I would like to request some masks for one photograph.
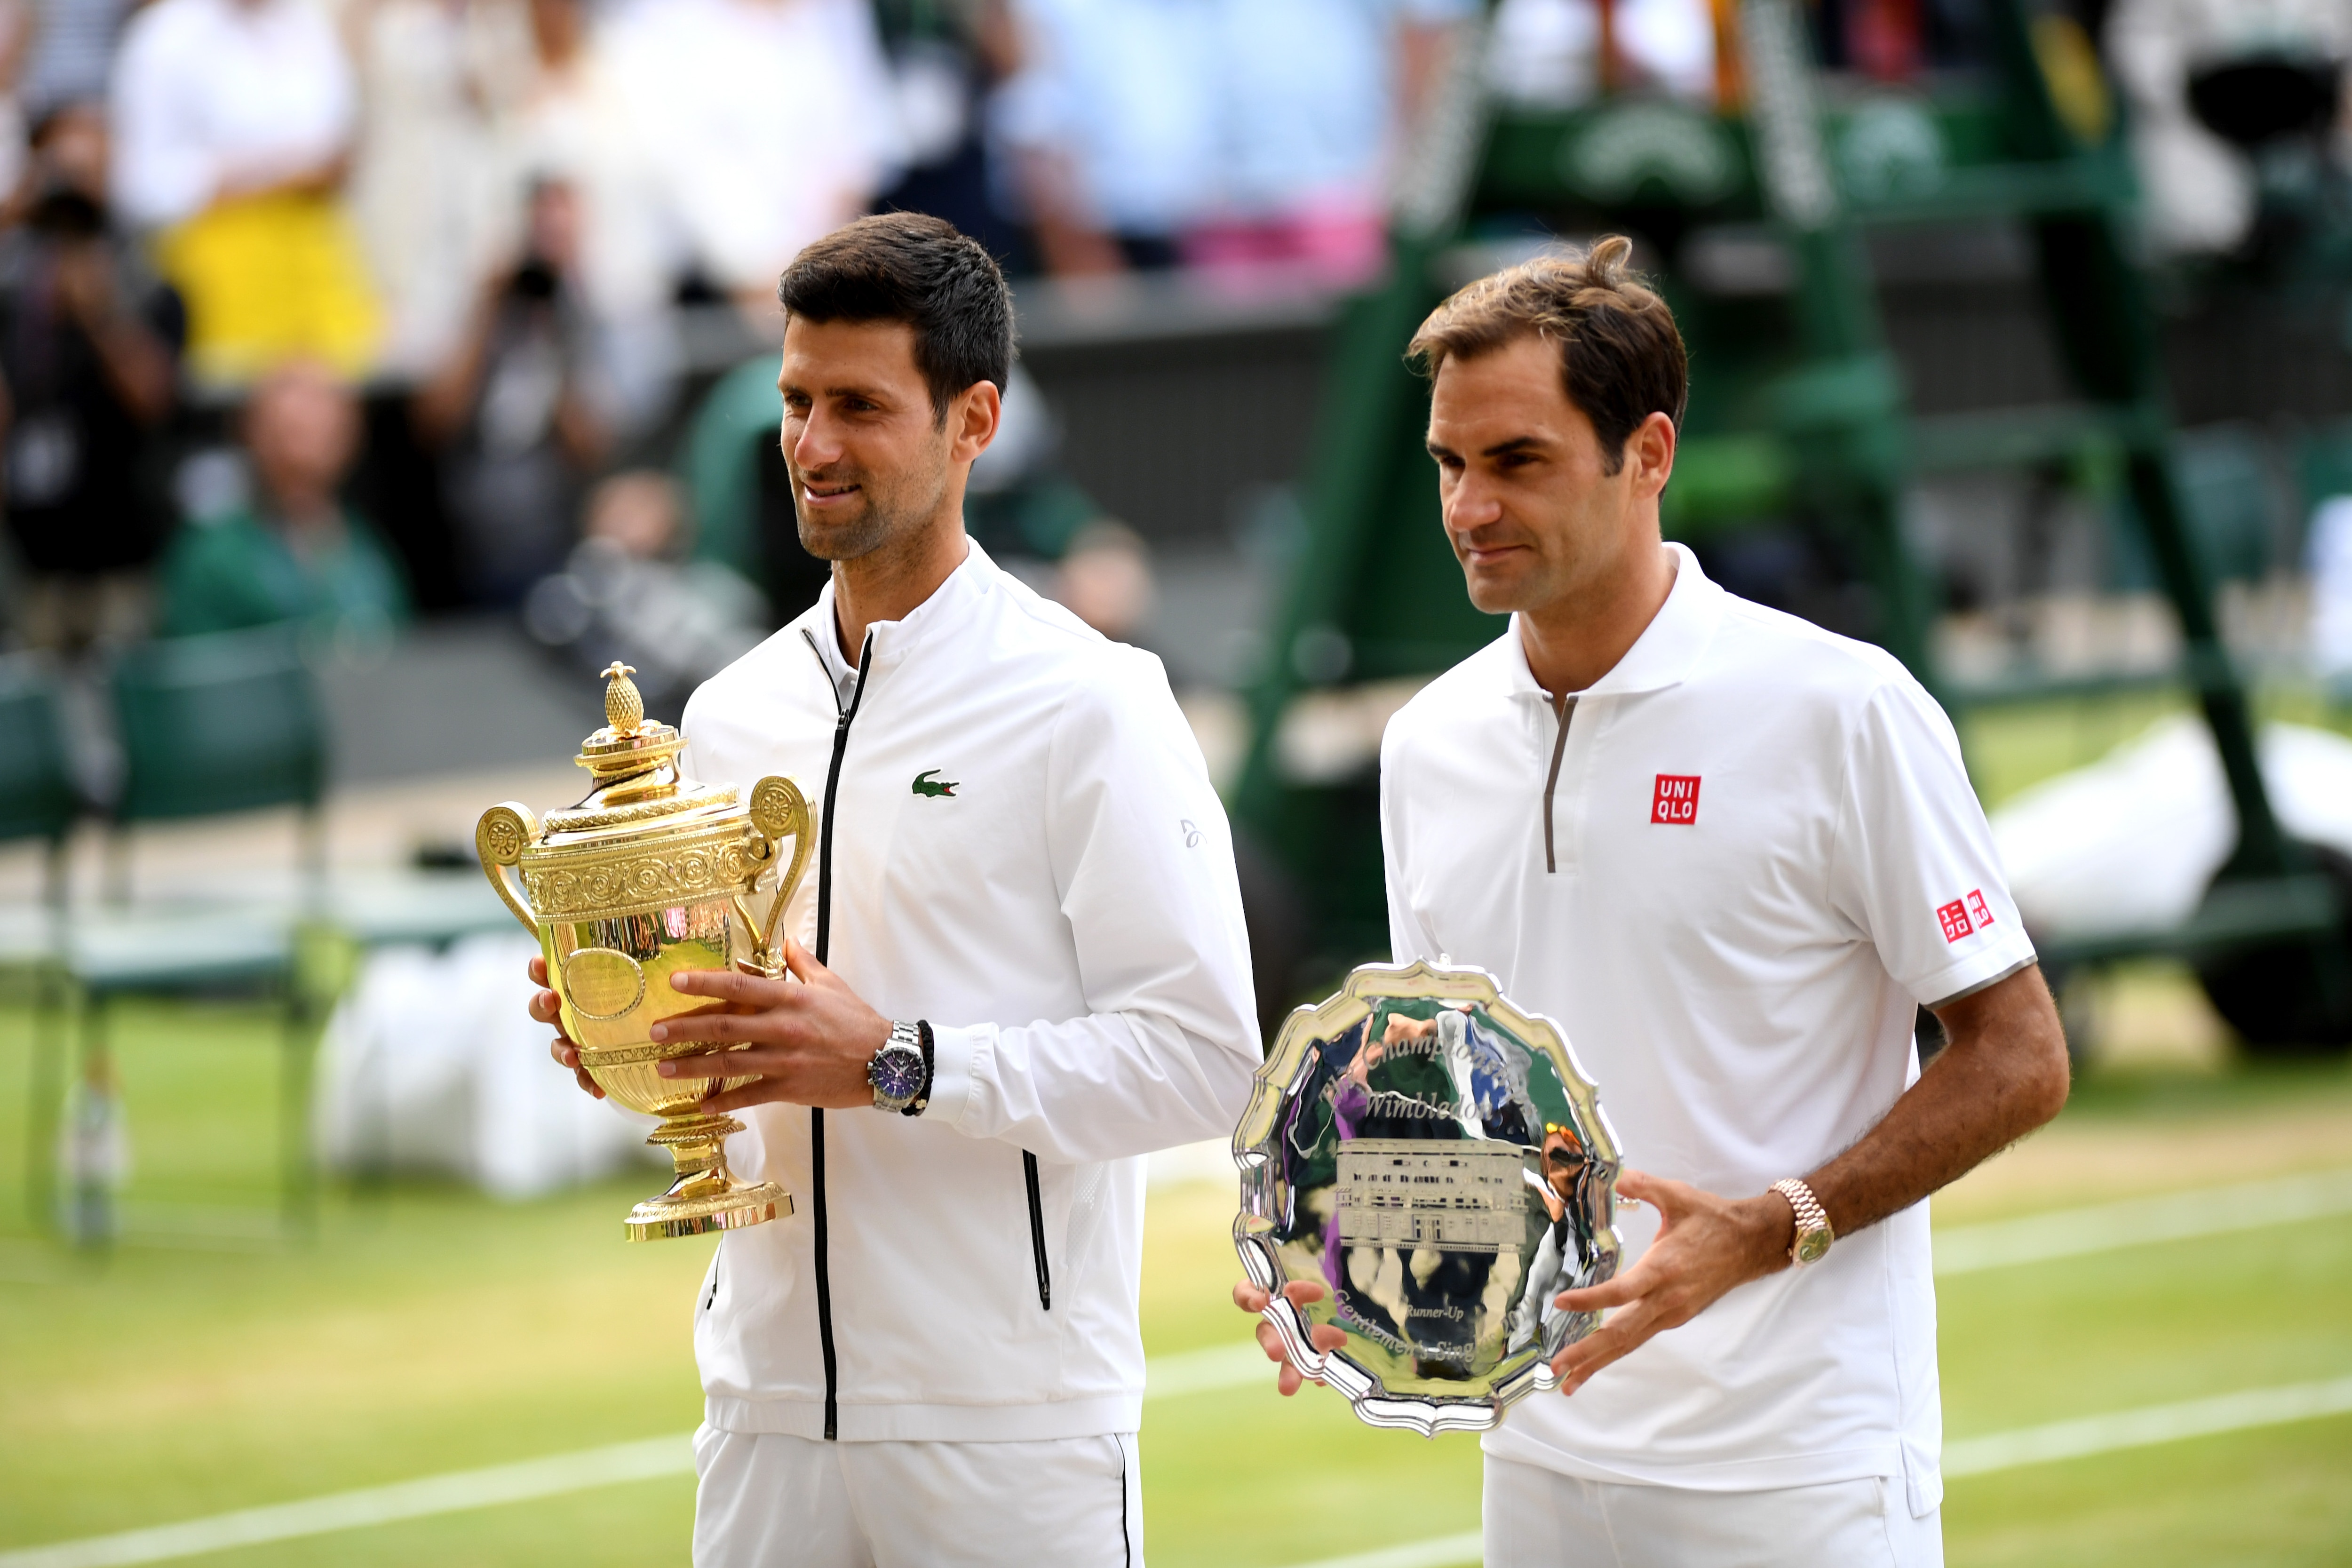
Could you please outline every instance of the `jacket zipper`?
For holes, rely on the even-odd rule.
[[[838,1440],[837,1361],[833,1323],[829,1271],[829,1233],[825,1180],[824,1110],[811,1108],[811,1142],[814,1272],[821,1353],[824,1374],[823,1435],[825,1441]],[[856,681],[846,708],[841,706],[836,688],[837,722],[824,794],[821,822],[814,955],[819,964],[829,963],[831,870],[834,817],[840,773],[851,726],[861,705],[869,668],[874,640],[870,631],[862,646]],[[831,670],[806,629],[802,634],[817,658],[829,687],[833,685]]]
[[[1562,698],[1558,707],[1559,726],[1543,795],[1543,826],[1548,874],[1556,872],[1553,813],[1555,790],[1564,752],[1564,747],[1578,700],[1575,695]]]
[[[1041,1197],[1039,1163],[1034,1152],[1024,1151],[1023,1155],[1027,1200],[1038,1291],[1042,1310],[1051,1311],[1050,1277]]]

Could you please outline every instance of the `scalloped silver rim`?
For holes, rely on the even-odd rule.
[[[1267,1160],[1260,1147],[1307,1067],[1307,1047],[1349,1027],[1372,1012],[1370,998],[1477,1001],[1521,1038],[1552,1055],[1565,1091],[1591,1131],[1591,1154],[1622,1171],[1622,1147],[1599,1100],[1597,1087],[1558,1023],[1544,1014],[1524,1012],[1504,996],[1492,973],[1474,965],[1434,965],[1418,959],[1407,965],[1364,964],[1351,971],[1340,990],[1322,1002],[1294,1008],[1255,1076],[1251,1099],[1231,1142],[1238,1176],[1246,1182]],[[1459,1399],[1389,1394],[1377,1376],[1341,1352],[1313,1351],[1299,1310],[1277,1291],[1262,1313],[1303,1375],[1345,1394],[1359,1418],[1374,1426],[1412,1431],[1430,1439],[1444,1432],[1491,1430],[1518,1399],[1559,1386],[1547,1358],[1540,1356],[1482,1397]],[[1236,1215],[1233,1236],[1245,1273],[1258,1289],[1275,1290],[1285,1281],[1281,1264],[1265,1239],[1244,1229],[1255,1216],[1244,1205]],[[1622,1255],[1612,1184],[1610,1223],[1600,1230],[1612,1258]]]

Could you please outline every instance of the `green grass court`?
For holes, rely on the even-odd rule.
[[[710,1241],[625,1245],[618,1215],[656,1183],[652,1171],[538,1204],[500,1205],[464,1190],[411,1183],[362,1194],[329,1190],[315,1244],[133,1245],[88,1258],[26,1234],[22,1184],[29,1017],[0,1007],[0,1558],[25,1548],[688,1431],[700,1413],[688,1325]],[[1960,1276],[1938,1283],[1947,1436],[1954,1440],[2215,1394],[2352,1377],[2352,1213]],[[2097,983],[2096,1010],[2111,1053],[2087,1072],[2061,1121],[1937,1200],[1938,1227],[2298,1172],[2352,1170],[2352,1066],[2232,1068],[2219,1057],[2210,1017],[2179,972],[2143,968]],[[1320,1389],[1285,1403],[1266,1382],[1150,1400],[1143,1430],[1148,1550],[1159,1567],[1277,1568],[1476,1528],[1480,1461],[1474,1438],[1423,1439],[1364,1427]],[[2334,1415],[1952,1480],[1945,1510],[1948,1560],[1956,1565],[2339,1564],[2352,1560],[2352,1415]],[[136,1159],[126,1207],[142,1223],[260,1216],[272,1194],[275,1020],[249,1005],[126,1006],[115,1034]],[[693,1483],[677,1475],[189,1558],[205,1564],[651,1564],[685,1563]],[[1229,1305],[1231,1193],[1205,1184],[1154,1194],[1142,1292],[1146,1347],[1154,1357],[1244,1342],[1248,1326]],[[2128,738],[2179,702],[2155,693],[1988,713],[1967,727],[1972,771],[1989,804]],[[2345,727],[2352,714],[2272,693],[2267,716]],[[1408,1498],[1418,1524],[1402,1533],[1385,1524]]]
[[[106,1258],[79,1257],[22,1234],[22,1117],[28,1020],[0,1014],[0,1552],[688,1430],[699,1412],[687,1324],[709,1242],[624,1245],[616,1217],[649,1175],[524,1205],[413,1183],[365,1196],[330,1192],[314,1246],[123,1247]],[[1955,1438],[2210,1394],[2352,1375],[2352,1215],[1950,1278],[1938,1288],[1948,1435]],[[1422,1439],[1363,1427],[1323,1390],[1285,1403],[1265,1384],[1151,1400],[1143,1430],[1150,1555],[1157,1564],[1286,1565],[1476,1527],[1479,1462],[1471,1438]],[[1954,1564],[2321,1564],[2352,1561],[2352,1416],[2338,1415],[1955,1480],[1946,1508]],[[1938,1224],[1968,1223],[2117,1196],[2352,1163],[2352,1071],[2340,1067],[2254,1069],[2117,1065],[2094,1070],[2060,1123],[1939,1201]],[[261,1204],[268,1194],[271,1021],[257,1009],[222,1005],[127,1010],[119,1048],[138,1161],[130,1197],[143,1204]],[[194,1562],[258,1563],[682,1563],[691,1506],[691,1478],[673,1477],[215,1553]],[[1154,1194],[1143,1302],[1148,1349],[1156,1356],[1238,1342],[1247,1328],[1228,1304],[1230,1194],[1204,1184]],[[1384,1526],[1409,1496],[1420,1523],[1401,1536]],[[2180,987],[2157,975],[2141,985],[2160,1000]]]

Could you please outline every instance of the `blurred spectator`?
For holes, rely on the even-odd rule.
[[[1488,77],[1505,99],[1538,108],[1570,108],[1612,91],[1660,92],[1695,101],[1710,100],[1717,90],[1715,11],[1707,0],[1618,0],[1605,6],[1597,0],[1503,0],[1496,14],[1488,58]]]
[[[24,226],[0,240],[0,424],[5,427],[5,518],[22,572],[19,634],[32,645],[76,650],[96,638],[133,638],[145,631],[145,567],[153,560],[162,536],[160,510],[142,490],[143,454],[173,407],[177,353],[184,328],[177,297],[145,270],[134,249],[111,237],[107,225],[107,132],[102,110],[87,102],[54,110],[38,128]]]
[[[677,479],[660,471],[640,469],[615,475],[598,486],[588,505],[585,535],[562,572],[535,586],[525,606],[525,626],[543,644],[569,651],[585,673],[620,658],[638,667],[638,683],[651,706],[667,709],[766,637],[773,624],[764,597],[747,579],[714,560],[680,561],[685,505]]]
[[[1389,172],[1427,98],[1454,26],[1478,13],[1480,0],[1217,0],[1214,26],[1218,44],[1218,182],[1213,216],[1187,234],[1183,254],[1190,264],[1229,272],[1275,268],[1298,270],[1334,287],[1358,284],[1377,271],[1384,258]]]
[[[1208,216],[1217,198],[1220,170],[1216,120],[1221,65],[1213,11],[1206,5],[1155,0],[1010,0],[1018,32],[1020,67],[992,106],[992,128],[1013,179],[1012,195],[1033,228],[1041,259],[1056,275],[1080,276],[1174,265],[1181,231]]]
[[[31,0],[29,42],[18,83],[18,96],[33,118],[42,118],[63,105],[104,100],[119,37],[133,5],[133,0]]]
[[[904,138],[905,170],[898,183],[876,198],[876,209],[918,212],[943,218],[980,241],[1013,273],[1034,270],[1027,234],[1005,214],[996,195],[1002,183],[981,110],[998,83],[1016,68],[1019,52],[1006,0],[876,0],[876,12],[894,82],[897,110]]]
[[[1097,632],[1116,641],[1132,641],[1150,623],[1158,599],[1147,543],[1135,531],[1116,521],[1099,521],[1081,529],[1058,563],[1052,583],[1052,596]]]
[[[463,338],[446,364],[417,394],[413,408],[419,435],[430,445],[447,448],[443,477],[468,593],[478,603],[512,604],[541,576],[554,569],[571,546],[581,490],[611,446],[613,422],[601,398],[607,384],[600,333],[578,288],[581,209],[575,188],[560,180],[543,180],[530,190],[521,260],[483,287]]]
[[[610,41],[610,57],[633,124],[644,136],[685,264],[732,299],[771,336],[782,332],[774,292],[778,273],[803,245],[865,210],[875,194],[894,180],[902,153],[894,99],[868,0],[643,0],[618,20]]]
[[[79,96],[56,93],[34,93],[27,64],[44,21],[34,10],[34,0],[0,0],[0,197],[17,189],[26,172],[27,121]]]
[[[2310,649],[2315,671],[2336,702],[2352,704],[2352,496],[2333,496],[2322,503],[2315,511],[2306,545],[2306,560],[2312,585]]]
[[[499,195],[488,116],[470,68],[472,35],[467,0],[354,0],[343,17],[356,65],[362,113],[350,184],[352,210],[384,310],[383,367],[395,374],[424,374],[446,359],[467,319],[473,289],[488,264],[490,216]]]
[[[337,492],[352,458],[359,427],[357,405],[349,389],[320,363],[297,360],[274,369],[255,385],[244,414],[244,436],[257,493],[255,505],[191,523],[174,541],[163,566],[163,632],[188,635],[292,622],[339,642],[379,640],[407,614],[407,595],[394,560],[367,523],[343,507]]]
[[[598,43],[583,0],[478,0],[468,17],[474,22],[474,76],[491,104],[497,169],[502,190],[493,218],[507,225],[506,249],[518,242],[509,214],[523,214],[530,184],[552,176],[570,182],[579,195],[582,236],[577,283],[612,334],[626,376],[614,394],[634,422],[649,417],[665,395],[673,355],[667,322],[673,248],[665,231],[666,207],[645,134],[637,130],[610,47]]]
[[[2277,131],[2336,135],[2343,72],[2352,54],[2352,6],[2330,0],[2119,0],[2106,20],[2105,48],[2133,110],[2130,121],[2137,163],[2146,194],[2147,235],[2158,253],[2221,254],[2236,248],[2254,226],[2259,196],[2253,148],[2263,141],[2262,121],[2284,110],[2307,123],[2279,122]],[[2194,103],[2200,85],[2240,88]],[[2225,110],[2219,125],[2200,115],[2200,108]],[[2252,87],[2261,102],[2227,103],[2242,96]]]
[[[376,338],[376,310],[355,239],[333,196],[344,174],[355,112],[354,83],[344,52],[324,12],[308,0],[154,0],[127,25],[113,81],[115,199],[121,217],[138,229],[157,231],[156,256],[188,303],[191,366],[208,379],[238,382],[293,353],[320,358],[349,374],[366,365]]]

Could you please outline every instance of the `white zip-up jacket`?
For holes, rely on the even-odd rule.
[[[820,847],[785,924],[881,1014],[933,1026],[935,1084],[924,1115],[761,1105],[727,1149],[738,1174],[780,1182],[794,1200],[791,1216],[725,1235],[697,1304],[696,1345],[712,1427],[853,1440],[1038,1440],[1138,1429],[1145,1373],[1137,1319],[1146,1152],[1231,1131],[1261,1056],[1230,830],[1197,745],[1154,656],[1105,639],[999,569],[976,544],[943,586],[905,619],[871,627],[861,677],[838,690],[819,648],[835,635],[831,588],[809,612],[697,690],[683,718],[691,775],[745,787],[769,773],[793,777],[813,805]]]

